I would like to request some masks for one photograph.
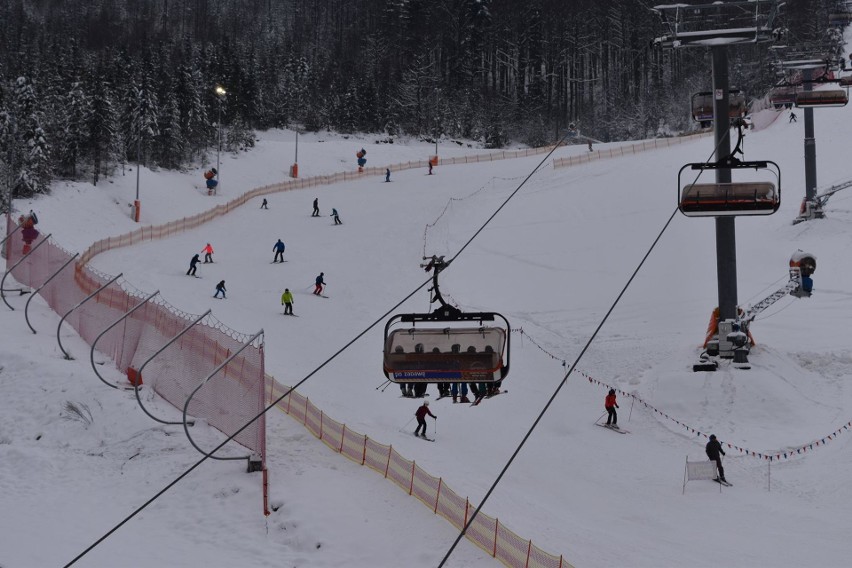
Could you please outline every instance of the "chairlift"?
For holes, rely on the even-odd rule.
[[[838,11],[836,12],[830,13],[828,17],[829,25],[834,26],[844,26],[852,23],[852,12],[846,11]]]
[[[691,99],[692,115],[693,120],[707,126],[714,120],[714,100],[712,92],[699,92],[693,94]],[[738,89],[731,89],[729,92],[729,108],[728,117],[732,119],[738,118],[744,115],[746,111],[746,105],[745,94]]]
[[[775,213],[780,205],[780,169],[776,163],[771,161],[740,161],[733,157],[713,163],[688,163],[680,169],[678,176],[679,199],[678,208],[686,217],[710,217],[768,215]],[[766,181],[752,182],[695,183],[681,185],[681,179],[685,170],[702,172],[719,169],[743,169],[766,170],[774,174],[776,183]]]
[[[811,108],[816,107],[840,107],[845,106],[848,102],[848,95],[845,89],[823,89],[825,90],[802,91],[797,93],[795,103],[797,107]]]
[[[848,87],[852,86],[852,75],[845,75],[847,76],[840,77],[838,81],[838,84],[842,87]]]
[[[796,86],[781,86],[771,89],[769,96],[769,100],[775,109],[790,108],[796,103]]]
[[[497,312],[485,312],[466,313],[444,302],[438,287],[438,273],[449,264],[440,257],[432,256],[425,268],[433,271],[433,302],[438,301],[441,305],[431,313],[398,314],[391,317],[385,326],[383,372],[390,381],[402,383],[474,382],[495,383],[505,379],[509,371],[510,328],[507,319]]]

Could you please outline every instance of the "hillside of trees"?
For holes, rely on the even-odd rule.
[[[253,131],[279,127],[435,137],[465,137],[496,148],[511,140],[538,146],[555,141],[572,122],[585,134],[604,141],[646,137],[696,128],[689,118],[689,94],[710,88],[709,49],[662,50],[651,47],[651,39],[666,32],[646,0],[305,0],[8,0],[0,4],[0,189],[17,197],[47,191],[53,179],[89,179],[96,184],[121,164],[140,161],[150,167],[179,168],[203,162],[208,151],[216,147],[219,117],[224,125],[223,149],[234,150],[253,145]],[[731,82],[752,96],[762,96],[776,79],[767,44],[739,46],[729,51]],[[789,41],[811,41],[832,36],[827,16],[838,7],[839,0],[788,0],[781,17]],[[222,98],[213,91],[217,83],[228,91]]]

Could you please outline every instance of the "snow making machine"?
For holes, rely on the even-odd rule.
[[[781,299],[788,295],[798,298],[806,298],[812,296],[813,282],[811,277],[816,269],[816,255],[798,250],[791,257],[789,263],[789,279],[785,286],[773,292],[758,302],[743,309],[738,307],[738,318],[719,321],[718,309],[713,311],[704,344],[705,351],[700,355],[700,362],[692,366],[694,371],[715,371],[718,367],[720,358],[731,358],[734,350],[746,348],[749,342],[754,343],[749,328],[752,321],[761,313]]]
[[[383,368],[384,374],[390,381],[398,383],[434,383],[455,382],[497,384],[508,376],[509,368],[510,327],[506,318],[497,312],[465,312],[444,302],[438,286],[438,274],[449,264],[441,257],[432,256],[422,267],[433,272],[432,302],[439,302],[440,306],[430,313],[418,313],[398,314],[391,317],[385,326]]]

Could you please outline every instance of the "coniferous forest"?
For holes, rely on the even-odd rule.
[[[253,145],[254,131],[278,127],[436,137],[465,137],[497,148],[512,140],[538,146],[555,141],[572,122],[587,135],[605,141],[665,135],[694,128],[689,115],[690,94],[711,87],[709,49],[659,50],[650,41],[664,32],[651,0],[163,0],[5,0],[0,8],[0,188],[18,198],[46,191],[54,179],[88,179],[95,184],[125,163],[138,161],[150,167],[179,168],[198,164],[216,144],[220,117],[224,133],[223,148],[233,151]],[[827,16],[843,2],[835,0],[788,0],[779,19],[787,42],[840,41]],[[751,96],[762,96],[777,79],[766,44],[739,46],[730,53],[730,81]],[[217,84],[227,91],[223,97],[215,93]]]

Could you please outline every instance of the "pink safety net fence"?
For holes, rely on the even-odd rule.
[[[71,311],[65,320],[89,346],[97,339],[97,351],[112,359],[122,373],[133,373],[197,318],[175,308],[156,296],[99,338],[101,333],[148,296],[119,278],[77,309],[70,311],[87,297],[113,278],[73,261],[38,292],[53,310],[62,316]],[[208,315],[146,364],[141,378],[142,384],[152,389],[177,409],[162,408],[152,412],[158,418],[169,421],[179,421],[187,398],[202,381],[249,340],[250,336],[233,331]],[[229,437],[263,410],[266,391],[262,335],[213,376],[192,399],[187,411],[191,417],[202,419]],[[10,218],[6,234],[11,236],[3,246],[7,269],[24,259],[10,274],[17,282],[35,289],[43,285],[73,255],[45,237],[43,232],[25,242],[21,230],[11,234],[17,226]],[[265,414],[233,439],[258,455],[265,465]],[[238,448],[229,448],[224,457],[239,455]]]

